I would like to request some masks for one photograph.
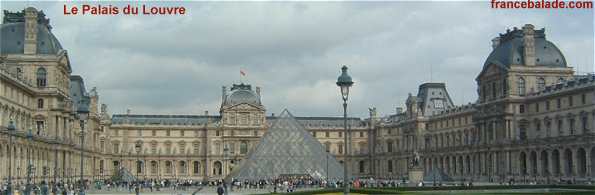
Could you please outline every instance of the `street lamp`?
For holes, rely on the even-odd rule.
[[[328,148],[326,150],[326,182],[325,186],[326,184],[325,188],[329,186],[329,182],[328,184],[329,180],[328,176],[329,174],[329,164],[328,164],[330,152]]]
[[[336,84],[340,87],[340,91],[342,96],[344,113],[344,149],[346,152],[344,160],[344,175],[343,182],[344,190],[344,194],[349,194],[348,167],[348,156],[347,151],[348,147],[347,126],[347,102],[349,93],[349,89],[353,84],[352,78],[348,75],[347,70],[347,66],[343,66],[341,69],[342,71],[341,75],[338,77]]]
[[[80,130],[81,143],[80,148],[81,152],[80,157],[80,191],[79,195],[84,195],[85,193],[84,178],[84,150],[85,124],[84,124],[87,119],[89,114],[89,110],[87,106],[83,103],[84,104],[79,104],[77,111],[77,117],[80,121],[80,125],[81,131]]]
[[[7,191],[7,195],[12,195],[12,157],[13,145],[12,136],[15,131],[16,131],[16,127],[14,123],[13,119],[11,119],[7,128],[9,136],[9,151],[8,156],[9,154],[8,172]]]
[[[224,166],[225,174],[228,175],[227,162],[227,157],[229,149],[227,144],[224,144],[224,159],[223,157]],[[224,191],[225,195],[228,195],[228,187],[227,182],[225,177],[223,177],[223,184],[225,189]]]
[[[27,150],[27,159],[28,163],[27,168],[27,182],[25,191],[24,195],[29,195],[31,191],[31,175],[33,170],[33,166],[31,162],[31,157],[30,153],[32,152],[30,147]],[[26,136],[29,143],[30,144],[31,144],[32,136],[32,131],[30,127],[29,129]]]
[[[139,195],[140,191],[139,176],[140,169],[142,169],[141,166],[140,162],[139,157],[141,150],[141,143],[139,142],[138,141],[135,145],[135,149],[137,153],[136,160],[136,181],[135,194],[138,195]]]

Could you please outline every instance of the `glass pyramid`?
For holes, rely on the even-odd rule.
[[[271,179],[286,176],[303,176],[307,175],[315,179],[325,180],[328,174],[329,180],[338,180],[343,177],[343,166],[330,154],[326,152],[326,148],[315,138],[285,109],[263,136],[254,150],[249,154],[247,159],[243,161],[239,168],[230,174],[230,178],[242,180]]]

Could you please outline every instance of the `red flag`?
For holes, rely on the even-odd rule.
[[[240,70],[241,77],[242,76],[246,76],[246,73],[242,70]]]

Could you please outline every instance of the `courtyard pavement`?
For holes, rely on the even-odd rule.
[[[155,191],[151,192],[150,190],[144,190],[139,194],[162,195],[207,195],[211,195],[216,194],[216,186],[205,186],[200,189],[200,191],[198,187],[193,187],[183,191],[179,190],[168,189],[164,189],[160,191]],[[116,195],[131,194],[131,195],[135,194],[134,191],[130,192],[126,189],[113,189],[111,190],[90,190],[85,194],[92,195],[112,195],[110,194]],[[240,195],[257,194],[268,193],[272,192],[272,189],[263,189],[235,189],[228,194],[231,195]],[[319,188],[300,188],[295,191],[310,190],[315,190]],[[285,192],[279,190],[277,192]]]

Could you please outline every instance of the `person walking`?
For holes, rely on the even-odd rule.
[[[220,184],[217,189],[217,194],[219,195],[223,195],[225,191],[224,190],[224,189]]]

